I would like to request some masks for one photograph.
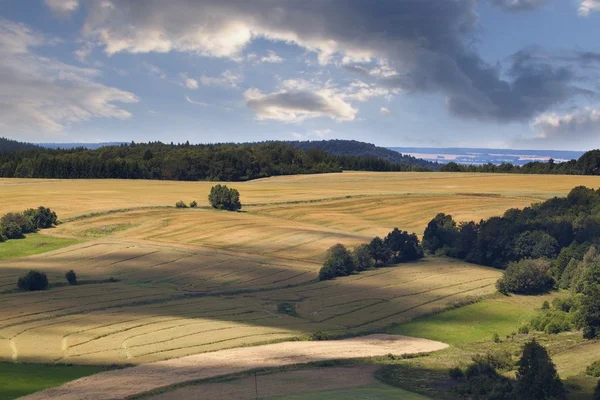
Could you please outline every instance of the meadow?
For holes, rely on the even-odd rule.
[[[428,257],[419,262],[386,267],[324,283],[316,280],[326,249],[337,242],[352,247],[369,241],[375,235],[383,236],[394,227],[422,234],[427,222],[439,212],[451,213],[458,221],[501,215],[505,210],[562,195],[577,185],[600,187],[600,177],[445,173],[350,173],[278,177],[228,185],[240,190],[244,211],[232,213],[209,209],[207,199],[212,182],[181,182],[159,181],[0,179],[0,214],[43,205],[56,211],[63,224],[25,239],[0,243],[0,361],[100,365],[144,363],[222,349],[315,337],[370,333],[494,294],[500,271],[455,260]],[[461,327],[485,316],[493,316],[499,325],[469,333],[474,337],[488,336],[491,329],[501,333],[514,329],[514,316],[525,320],[530,314],[515,313],[516,305],[507,303],[486,311],[481,303],[466,307],[472,313],[460,316],[449,314],[449,321],[462,317]],[[47,273],[52,288],[44,292],[26,293],[14,291],[16,278],[34,267]],[[435,328],[418,319],[403,332],[422,337]],[[450,343],[472,342],[456,329],[435,338]],[[71,268],[77,272],[80,285],[66,286],[63,274]],[[179,200],[199,202],[199,209],[176,209],[173,205]]]

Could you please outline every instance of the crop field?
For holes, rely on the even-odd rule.
[[[209,209],[206,198],[212,182],[114,181],[110,180],[82,181],[0,179],[0,214],[40,205],[54,209],[65,223],[27,239],[0,244],[0,360],[94,364],[136,364],[222,349],[307,337],[318,331],[330,334],[365,333],[493,293],[499,271],[454,260],[427,258],[417,263],[392,266],[326,282],[315,280],[326,249],[338,242],[352,247],[397,228],[422,233],[427,222],[439,212],[452,213],[458,220],[483,218],[567,192],[576,185],[600,186],[599,177],[575,176],[546,176],[422,173],[347,173],[282,177],[228,184],[240,191],[244,210],[237,214]],[[45,292],[25,293],[14,291],[17,278],[33,267],[47,273],[52,287]],[[50,251],[34,256],[32,240],[59,244],[43,249]],[[80,285],[67,286],[63,273],[70,269],[76,270]],[[199,201],[199,209],[174,209],[177,200]],[[19,247],[6,256],[5,250],[19,241]]]

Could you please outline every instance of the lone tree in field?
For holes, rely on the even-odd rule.
[[[36,270],[31,270],[24,276],[19,278],[17,285],[19,289],[29,291],[35,291],[44,290],[48,288],[48,280],[46,274]]]
[[[74,270],[69,270],[66,274],[65,272],[65,276],[69,284],[74,285],[78,284],[77,283],[77,278],[76,274]]]
[[[328,249],[325,261],[319,273],[319,280],[329,280],[336,277],[349,275],[356,270],[354,257],[343,244],[337,244]]]
[[[210,203],[213,208],[231,211],[237,211],[241,209],[242,205],[240,201],[240,197],[239,192],[235,189],[229,188],[225,185],[220,185],[220,184],[211,188],[211,191],[208,198]]]
[[[530,342],[524,345],[522,358],[517,362],[518,370],[516,374],[517,381],[515,387],[515,399],[522,400],[529,400],[533,399],[540,400],[562,400],[567,398],[565,387],[559,377],[555,367],[545,348],[539,344],[534,339]]]

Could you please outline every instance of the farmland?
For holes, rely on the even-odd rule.
[[[426,258],[418,262],[386,267],[327,282],[315,280],[326,249],[338,242],[353,247],[396,227],[421,234],[428,221],[439,212],[451,213],[458,221],[484,218],[568,192],[575,185],[600,186],[600,178],[585,176],[542,176],[433,173],[354,173],[280,177],[230,184],[241,192],[243,212],[231,213],[210,209],[206,200],[212,182],[186,182],[88,180],[80,181],[0,179],[0,214],[42,204],[55,210],[64,224],[25,239],[0,243],[0,360],[7,361],[102,365],[147,363],[222,349],[309,338],[318,333],[332,336],[370,333],[494,293],[500,271],[445,258]],[[33,267],[47,273],[52,288],[44,292],[26,293],[14,291],[16,278]],[[487,336],[491,329],[501,331],[515,329],[509,317],[516,306],[507,304],[496,309],[498,325],[472,335]],[[172,206],[179,200],[199,202],[199,209],[177,209]],[[64,272],[75,269],[80,285],[66,286]],[[467,323],[488,312],[475,308],[470,315],[462,315]],[[432,329],[426,321],[409,332],[417,337],[420,329]],[[458,335],[449,342],[468,341]]]

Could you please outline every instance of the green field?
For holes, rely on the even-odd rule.
[[[1,243],[0,244],[0,260],[10,259],[24,257],[51,251],[76,244],[80,242],[80,240],[72,238],[65,238],[36,233],[27,235],[27,237],[23,239],[11,240]]]
[[[323,391],[317,392],[310,392],[301,394],[284,396],[270,397],[264,400],[312,400],[316,399],[325,400],[426,400],[430,398],[421,395],[383,384],[378,383],[363,387]]]
[[[106,370],[105,367],[65,365],[27,364],[0,363],[0,400],[7,400],[12,399],[52,387],[58,386],[66,382]]]
[[[434,315],[418,318],[408,323],[396,326],[390,329],[389,333],[426,338],[453,344],[479,342],[490,340],[495,332],[502,337],[508,335],[517,330],[520,325],[527,324],[535,314],[534,310],[524,307],[516,302],[509,302],[502,299],[491,299]]]

